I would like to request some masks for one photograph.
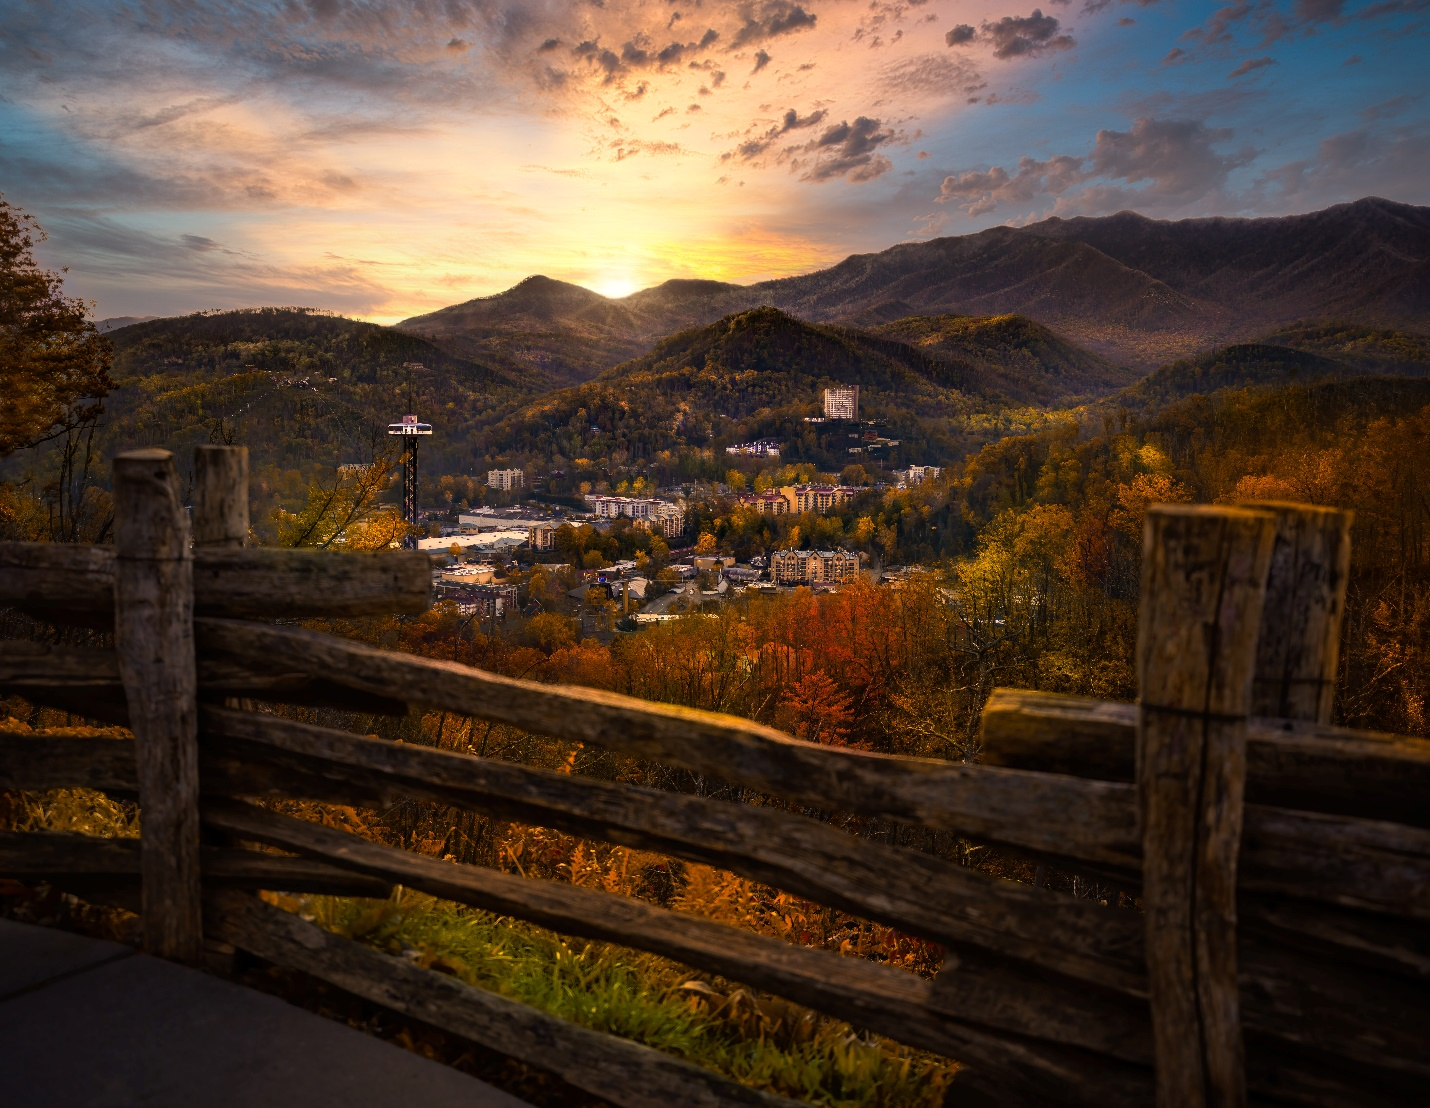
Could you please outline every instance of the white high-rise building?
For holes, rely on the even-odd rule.
[[[827,419],[836,420],[858,421],[858,407],[859,385],[824,389],[823,413]]]
[[[502,491],[510,491],[524,487],[524,472],[520,469],[509,469],[499,470],[495,469],[489,471],[487,481],[488,487]]]

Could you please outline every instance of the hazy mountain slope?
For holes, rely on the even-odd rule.
[[[1045,326],[1023,316],[1013,314],[983,317],[953,315],[913,316],[871,328],[871,334],[898,339],[931,356],[955,358],[972,365],[981,384],[1019,402],[1049,405],[1097,397],[1136,381],[1137,373],[1063,338]]]
[[[1115,362],[1148,368],[1228,342],[1250,339],[1295,321],[1344,320],[1361,326],[1430,328],[1430,209],[1371,198],[1305,215],[1260,219],[1154,220],[1129,212],[1106,217],[1047,220],[1023,229],[999,227],[968,235],[898,245],[875,254],[854,255],[823,271],[741,287],[713,281],[675,280],[616,301],[547,278],[531,278],[509,291],[405,321],[400,327],[432,338],[463,356],[478,357],[545,383],[582,380],[643,350],[654,338],[758,306],[773,306],[805,320],[878,326],[912,314],[1025,315]]]
[[[749,287],[709,280],[672,279],[652,288],[637,292],[617,302],[634,314],[653,338],[705,325],[714,319],[760,305],[764,301]]]
[[[876,254],[854,256],[825,271],[751,286],[784,310],[812,319],[833,319],[891,299],[903,300],[922,313],[998,314],[1020,312],[1045,321],[1074,318],[1111,325],[1165,330],[1207,325],[1216,312],[1079,242],[1061,243],[1001,227],[970,235],[899,245]]]
[[[1199,302],[1219,305],[1231,312],[1233,328],[1241,334],[1296,320],[1341,319],[1359,323],[1416,327],[1430,324],[1430,210],[1373,197],[1304,215],[1255,219],[1223,218],[1155,221],[1128,211],[1104,218],[1051,219],[1025,228],[1024,234],[1058,241],[1083,243]]]
[[[145,322],[160,317],[154,316],[116,316],[95,320],[95,327],[101,333],[106,333],[135,324]]]
[[[649,328],[636,314],[622,304],[575,285],[534,275],[501,294],[469,301],[400,322],[396,329],[430,339],[455,355],[495,365],[532,388],[551,388],[589,379],[613,365],[639,354],[648,346]]]

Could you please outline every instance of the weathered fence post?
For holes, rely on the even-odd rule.
[[[193,625],[192,559],[187,519],[179,501],[177,473],[169,451],[140,450],[116,456],[113,467],[116,547],[115,628],[119,664],[135,739],[141,826],[142,917],[145,948],[153,954],[196,963],[203,952],[200,892],[196,683]]]
[[[1252,715],[1330,723],[1350,557],[1351,512],[1294,503],[1252,502],[1241,506],[1275,515],[1277,532],[1267,584],[1253,690]]]
[[[246,447],[202,445],[195,448],[192,532],[194,547],[234,548],[246,545],[249,528],[249,502],[248,451]]]
[[[1156,1068],[1156,1100],[1161,1108],[1229,1108],[1246,1104],[1238,996],[1236,945],[1236,878],[1246,769],[1245,734],[1265,585],[1276,527],[1271,514],[1232,508],[1157,506],[1146,516],[1138,655],[1140,696],[1137,757],[1144,857],[1143,880],[1148,971]]]

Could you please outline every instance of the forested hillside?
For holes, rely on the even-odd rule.
[[[1066,339],[1049,328],[1021,315],[979,316],[944,315],[930,316],[911,315],[869,328],[871,333],[905,342],[926,355],[954,359],[972,364],[984,389],[1000,393],[1014,402],[1058,406],[1097,397],[1136,380],[1137,373]]]
[[[413,410],[429,418],[442,411],[451,430],[434,445],[434,461],[453,449],[486,410],[521,394],[512,381],[497,370],[448,355],[426,341],[390,329],[309,310],[270,308],[154,320],[113,331],[114,373],[120,387],[110,400],[109,434],[116,449],[132,445],[177,445],[221,435],[247,442],[261,464],[298,465],[311,460],[360,461],[373,431]]]
[[[854,459],[848,449],[861,443],[844,425],[807,424],[806,417],[820,415],[823,387],[859,384],[861,418],[885,421],[879,431],[900,443],[889,451],[889,460],[950,461],[1023,416],[984,388],[978,369],[962,359],[929,357],[903,343],[847,329],[803,323],[773,308],[754,309],[658,342],[649,354],[627,363],[582,386],[551,393],[520,408],[489,428],[490,450],[561,469],[574,464],[655,466],[663,480],[674,458],[684,450],[708,451],[736,441],[768,437],[785,444],[785,459],[838,468]]]
[[[1419,335],[1396,331],[1380,331],[1343,325],[1296,326],[1277,331],[1259,342],[1232,345],[1194,359],[1177,360],[1106,400],[1106,406],[1128,406],[1147,413],[1191,395],[1212,393],[1220,389],[1305,384],[1331,379],[1380,374],[1414,377],[1430,376],[1430,341]]]

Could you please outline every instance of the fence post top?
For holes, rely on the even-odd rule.
[[[1354,512],[1347,509],[1289,501],[1262,500],[1238,501],[1238,507],[1287,515],[1295,515],[1303,517],[1319,517],[1327,520],[1344,517],[1348,523],[1353,521]]]
[[[134,464],[141,464],[159,462],[172,462],[174,458],[173,452],[160,448],[142,448],[120,453],[114,457],[115,464],[125,463]]]
[[[1238,518],[1266,517],[1269,513],[1265,506],[1250,504],[1225,505],[1215,504],[1190,504],[1162,503],[1149,506],[1147,512],[1148,516],[1195,518],[1219,517]]]

